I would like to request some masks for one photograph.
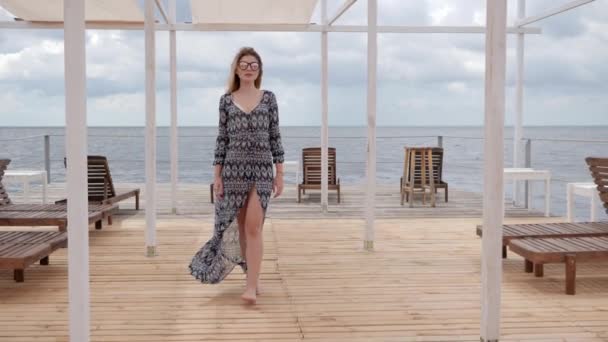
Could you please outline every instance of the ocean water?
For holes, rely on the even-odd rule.
[[[442,136],[445,157],[443,176],[452,188],[478,192],[482,192],[483,172],[483,127],[377,127],[377,182],[381,184],[395,184],[397,189],[403,170],[404,146],[438,146],[438,136]],[[608,157],[608,127],[525,127],[524,138],[531,139],[531,164],[534,168],[551,170],[552,174],[552,214],[563,215],[566,211],[566,183],[571,182],[590,182],[591,178],[584,160],[588,155]],[[65,169],[63,165],[65,132],[64,128],[22,128],[0,127],[0,158],[11,158],[11,169],[44,169],[44,135],[50,135],[51,168],[52,182],[65,182]],[[144,127],[93,127],[88,130],[89,138],[88,153],[106,155],[110,161],[113,177],[118,182],[144,182]],[[179,132],[179,181],[185,183],[210,183],[213,173],[212,161],[217,127],[180,127]],[[362,184],[365,180],[366,127],[329,127],[329,146],[337,148],[337,171],[342,184]],[[320,146],[320,127],[281,127],[286,160],[300,160],[302,147]],[[169,128],[162,127],[157,130],[158,182],[170,182],[169,141]],[[512,129],[505,128],[505,167],[512,166]],[[537,208],[543,208],[543,183],[532,183],[534,194],[533,205]],[[588,201],[579,197],[577,201],[577,216],[588,217]],[[295,182],[295,175],[289,172],[285,175],[287,184]],[[506,196],[511,196],[512,186],[506,186]]]

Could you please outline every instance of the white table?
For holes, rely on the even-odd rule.
[[[47,172],[42,170],[5,170],[3,181],[6,183],[19,183],[23,185],[24,202],[29,202],[30,190],[30,183],[33,181],[42,181],[42,201],[45,205],[47,201]]]
[[[504,168],[504,180],[515,180],[538,181],[545,181],[545,216],[550,217],[550,208],[551,190],[550,186],[551,178],[551,174],[549,170],[537,170],[530,168]],[[532,192],[530,186],[528,193],[528,201],[529,209],[533,208],[532,207]]]
[[[299,182],[299,173],[300,169],[299,165],[299,161],[285,161],[284,160],[283,165],[284,172],[295,172],[296,176],[296,184],[300,183]]]
[[[597,221],[597,217],[598,195],[597,185],[593,183],[567,183],[567,217],[569,222],[574,222],[574,195],[578,195],[588,197],[590,198],[591,213],[590,214],[591,221]]]

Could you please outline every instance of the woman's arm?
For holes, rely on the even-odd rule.
[[[279,114],[278,105],[276,100],[276,96],[272,93],[270,112],[269,137],[270,147],[277,174],[281,173],[281,175],[283,171],[284,153],[279,126]]]
[[[213,164],[215,167],[214,174],[215,178],[221,177],[221,172],[224,162],[229,139],[226,126],[227,126],[227,114],[225,110],[224,103],[224,96],[222,96],[220,100],[219,107],[219,116],[218,135],[216,139],[216,144],[214,152],[214,159]]]
[[[218,135],[216,141],[216,146],[214,152],[214,159],[213,163],[214,167],[214,191],[216,198],[223,199],[223,182],[221,176],[223,166],[226,155],[226,151],[229,141],[227,130],[227,114],[225,110],[224,102],[225,96],[220,97],[219,112],[219,116]]]

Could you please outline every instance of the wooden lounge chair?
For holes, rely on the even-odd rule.
[[[4,269],[13,270],[15,282],[24,282],[24,270],[30,265],[38,261],[43,265],[49,265],[49,255],[57,249],[67,247],[67,243],[68,237],[66,232],[13,232],[0,232],[0,269]]]
[[[565,263],[566,267],[566,283],[565,290],[566,294],[573,295],[575,294],[576,265],[578,261],[599,260],[608,260],[608,236],[602,237],[536,238],[527,238],[512,241],[509,245],[509,249],[525,258],[525,268],[526,272],[534,272],[537,277],[542,277],[544,272],[543,264],[550,263]]]
[[[507,258],[507,246],[514,240],[528,238],[553,238],[576,237],[608,236],[608,222],[587,222],[583,223],[550,223],[528,224],[519,224],[503,225],[503,235],[502,248],[503,258]],[[482,237],[482,226],[478,225],[476,231],[478,236]]]
[[[135,206],[136,210],[139,210],[139,203],[140,189],[133,189],[117,191],[114,186],[110,171],[108,162],[106,156],[88,156],[88,198],[90,204],[114,204],[131,197],[135,197]],[[60,204],[66,203],[68,199],[65,199],[54,202]],[[108,216],[108,221],[111,225],[111,216]],[[66,161],[64,157],[64,165]]]
[[[543,277],[545,263],[566,263],[566,294],[575,295],[576,261],[599,260],[608,260],[608,222],[590,222],[586,223],[559,223],[535,225],[512,225],[503,227],[503,257],[507,256],[505,246],[508,245],[510,250],[522,256],[525,260],[525,272],[534,272],[536,276]],[[608,158],[596,158],[590,157],[586,160],[599,192],[599,196],[604,203],[604,207],[608,209]],[[478,226],[478,235],[481,235],[481,228]]]
[[[608,214],[608,158],[587,157],[586,160],[595,183],[596,183],[600,198],[602,201],[607,214]]]
[[[405,151],[403,175],[400,180],[401,205],[404,205],[404,199],[413,207],[413,202],[409,200],[413,192],[424,192],[426,188],[422,185],[423,181],[423,177],[422,153],[411,153],[414,149],[418,149],[422,150],[431,149],[432,157],[432,167],[434,192],[437,193],[438,189],[444,189],[445,202],[448,202],[448,183],[444,181],[442,177],[443,169],[443,158],[444,152],[443,148],[438,147],[430,148],[414,148],[406,147]],[[430,180],[430,170],[424,165],[425,172],[424,175],[428,183]],[[413,184],[411,183],[413,177]]]
[[[24,269],[35,262],[40,261],[41,265],[48,265],[49,261],[49,255],[57,249],[67,246],[67,233],[63,232],[0,232],[0,269],[6,269],[13,270],[15,282],[24,282]],[[0,208],[7,208],[14,207],[2,183],[2,178],[10,160],[3,158],[0,162]]]
[[[11,200],[2,183],[2,178],[10,160],[0,160],[0,226],[56,226],[61,231],[65,231],[67,227],[67,208],[66,204],[14,204]],[[118,208],[116,205],[108,204],[101,204],[99,205],[89,205],[89,223],[95,223],[96,229],[101,229],[103,219],[112,215]]]
[[[298,203],[301,203],[301,194],[310,189],[321,190],[321,179],[322,175],[321,160],[321,147],[310,147],[302,149],[302,159],[303,179],[301,184],[298,184]],[[328,190],[336,190],[338,204],[341,200],[340,195],[340,180],[337,176],[336,163],[336,149],[332,147],[328,147]]]

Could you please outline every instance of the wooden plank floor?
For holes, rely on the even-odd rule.
[[[376,216],[383,218],[463,217],[482,217],[482,198],[481,194],[451,188],[449,202],[444,201],[443,190],[439,190],[435,208],[431,208],[429,204],[423,205],[420,194],[416,196],[414,208],[409,208],[407,204],[400,206],[400,195],[398,186],[379,185],[376,198]],[[351,185],[343,186],[341,193],[341,203],[337,204],[337,197],[334,191],[329,192],[329,207],[327,213],[322,213],[320,206],[320,191],[308,191],[302,198],[302,202],[298,204],[296,185],[287,183],[283,195],[272,201],[268,215],[277,218],[308,218],[331,217],[363,218],[365,211],[365,191],[363,186]],[[178,188],[178,198],[177,213],[188,215],[213,215],[213,206],[210,202],[209,185],[193,184],[180,184]],[[171,214],[170,191],[170,185],[162,182],[158,187],[157,207],[159,213]],[[509,203],[505,203],[506,215],[510,217],[523,217],[540,216],[543,208],[537,208],[533,211],[514,207]],[[53,201],[65,197],[65,183],[52,183],[49,187],[49,199]],[[130,189],[137,188],[141,189],[141,205],[145,208],[145,186],[141,184],[117,184],[117,189]],[[40,187],[34,187],[31,201],[40,203],[41,199]],[[120,203],[121,208],[134,209],[134,199],[129,199]],[[11,198],[17,203],[21,201],[20,192],[10,192]]]
[[[90,230],[91,268],[92,341],[401,341],[479,341],[480,295],[480,241],[475,235],[476,218],[377,219],[376,247],[372,253],[361,250],[364,220],[356,218],[293,219],[272,217],[265,222],[265,251],[262,279],[263,292],[256,307],[244,307],[238,298],[244,287],[244,276],[237,268],[224,283],[217,285],[204,285],[196,282],[186,271],[191,257],[212,232],[212,219],[207,215],[160,215],[158,222],[159,255],[153,259],[144,257],[144,217],[141,211],[135,215],[118,215],[113,225],[98,231]],[[544,279],[523,272],[523,260],[511,254],[504,263],[502,323],[502,341],[608,341],[608,263],[583,263],[578,267],[577,296],[564,295],[564,265],[546,265]],[[67,252],[62,250],[52,255],[49,266],[34,266],[27,270],[25,283],[14,283],[10,272],[0,270],[0,341],[12,342],[39,341],[67,341]],[[545,218],[512,218],[507,222],[541,222]]]

